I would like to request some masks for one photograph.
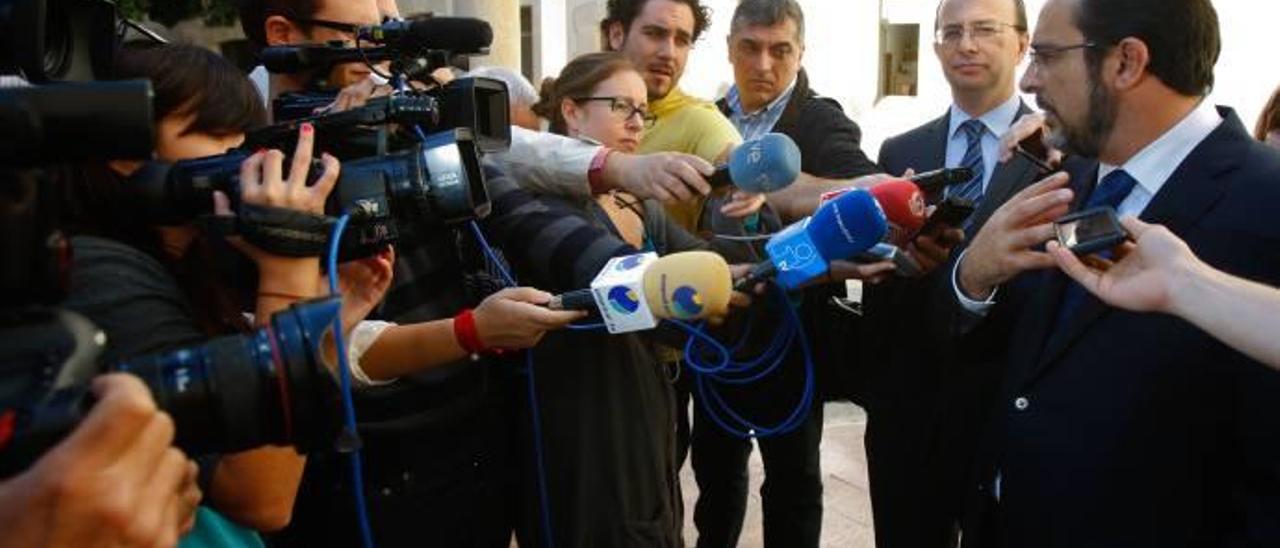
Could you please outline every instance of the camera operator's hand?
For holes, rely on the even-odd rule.
[[[287,176],[284,171],[284,154],[277,150],[259,151],[244,161],[241,166],[241,199],[243,203],[280,208],[315,214],[323,214],[325,201],[336,183],[340,168],[337,159],[325,153],[322,157],[324,171],[312,185],[308,185],[308,173],[311,166],[314,130],[310,124],[305,124],[300,128],[298,141]],[[319,273],[319,261],[314,258],[285,257],[264,251],[238,238],[231,238],[230,242],[256,262],[259,272],[259,294],[290,295],[305,298],[316,296],[315,282]],[[215,193],[215,211],[221,215],[231,215],[227,196]]]
[[[489,348],[523,349],[535,346],[547,332],[564,328],[572,322],[586,317],[588,313],[581,311],[552,311],[545,306],[552,298],[551,294],[532,288],[523,287],[505,289],[487,297],[473,312],[480,343]]]
[[[699,157],[683,153],[665,152],[640,155],[614,152],[609,155],[602,173],[604,182],[609,185],[624,190],[641,199],[652,198],[668,204],[688,201],[696,195],[707,195],[711,189],[705,178],[714,173],[714,166]]]
[[[921,268],[922,273],[927,273],[932,271],[949,260],[952,249],[963,242],[965,238],[963,230],[956,228],[946,228],[930,234],[920,234],[904,248]]]
[[[171,446],[174,434],[173,421],[157,408],[144,384],[128,374],[111,374],[94,379],[93,390],[98,399],[84,421],[64,440],[37,461],[29,470],[0,484],[0,547],[146,547],[175,546],[180,536],[190,529],[201,494],[195,484],[196,467],[182,452]]]
[[[1053,221],[1068,212],[1073,195],[1072,190],[1064,188],[1068,180],[1066,173],[1057,173],[1025,188],[996,210],[973,240],[959,264],[957,276],[960,288],[969,298],[980,301],[990,298],[996,287],[1026,271],[1054,267],[1055,263],[1050,254],[1034,249],[1054,237]]]

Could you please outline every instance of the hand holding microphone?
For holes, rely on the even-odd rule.
[[[660,259],[653,252],[616,258],[609,262],[593,282],[591,288],[572,291],[551,298],[547,306],[552,310],[586,310],[598,312],[611,333],[617,334],[654,328],[658,319],[692,320],[699,319],[715,319],[727,315],[732,293],[730,268],[721,256],[710,252],[694,251],[671,254]]]

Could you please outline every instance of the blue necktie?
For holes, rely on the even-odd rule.
[[[1117,208],[1132,191],[1138,182],[1125,171],[1118,169],[1104,177],[1096,187],[1084,206],[1084,210],[1105,206]],[[1061,328],[1079,306],[1084,297],[1085,289],[1073,280],[1068,282],[1060,307],[1055,327],[1055,331]]]
[[[946,197],[956,197],[972,201],[976,203],[980,202],[984,193],[983,185],[985,168],[982,146],[982,141],[986,128],[979,119],[971,119],[961,124],[960,129],[966,134],[967,142],[967,149],[959,166],[972,170],[973,176],[969,181],[949,188]]]

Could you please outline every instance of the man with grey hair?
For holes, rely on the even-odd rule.
[[[880,172],[860,148],[861,129],[846,116],[838,102],[811,91],[807,75],[801,67],[804,51],[804,15],[796,0],[742,0],[733,14],[728,42],[729,59],[734,69],[735,84],[716,105],[748,141],[774,131],[794,139],[801,152],[803,172],[818,179],[845,180]],[[815,397],[806,420],[790,433],[757,439],[766,474],[761,490],[765,546],[814,547],[819,545],[822,517],[822,482],[818,456],[822,430],[822,400]],[[694,511],[699,547],[737,547],[746,507],[751,441],[734,437],[719,428],[701,407],[696,405],[691,440],[692,462],[700,492]],[[777,371],[751,386],[722,392],[733,408],[764,424],[776,424],[791,414],[797,398],[777,394],[801,394],[805,380],[803,359],[799,352],[791,352]],[[831,286],[807,289],[800,312],[813,345],[815,362],[831,364],[840,359],[829,351],[838,348],[822,337],[837,332],[831,324],[849,322],[847,317],[823,317],[833,310],[826,305],[832,293]],[[766,343],[769,333],[762,333],[749,344]],[[803,177],[795,186],[820,184]]]

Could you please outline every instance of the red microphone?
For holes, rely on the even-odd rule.
[[[890,229],[885,241],[903,248],[911,241],[926,222],[926,205],[923,192],[915,183],[904,179],[895,179],[879,183],[869,189],[883,210],[889,223]]]

